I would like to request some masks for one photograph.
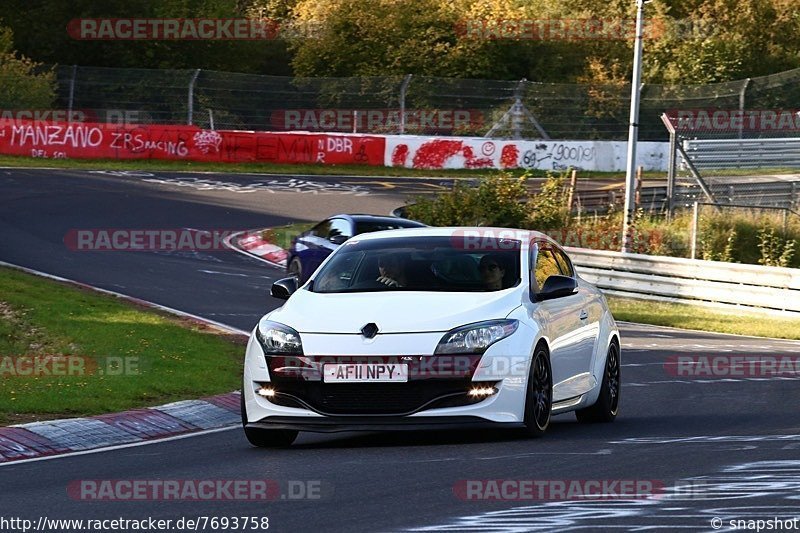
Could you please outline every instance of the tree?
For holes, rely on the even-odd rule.
[[[455,19],[442,9],[440,0],[417,0],[413,2],[401,2],[393,0],[333,0],[324,5],[313,0],[302,0],[295,8],[295,23],[299,25],[313,25],[319,30],[311,39],[296,39],[290,44],[294,53],[293,66],[296,74],[302,76],[361,76],[402,74],[413,72],[417,74],[444,75],[450,71],[447,58],[455,42]]]
[[[73,20],[85,18],[128,18],[133,19],[178,18],[197,19],[244,18],[248,16],[249,2],[236,3],[229,0],[113,0],[71,0],[67,2],[55,0],[4,0],[0,15],[14,31],[17,49],[24,55],[49,64],[130,68],[203,69],[283,75],[291,74],[285,42],[279,39],[255,40],[76,40],[67,31],[68,24]]]
[[[0,26],[0,109],[30,109],[41,110],[51,108],[55,97],[55,77],[52,70],[39,71],[40,65],[23,56],[16,54],[13,49],[13,33],[9,28]]]
[[[22,55],[51,64],[136,68],[205,69],[279,75],[322,76],[378,76],[407,74],[450,77],[570,83],[601,78],[614,84],[630,78],[633,39],[616,37],[580,39],[549,38],[502,39],[464,34],[464,21],[532,20],[541,22],[578,19],[609,22],[626,21],[632,26],[635,16],[635,0],[307,0],[106,0],[100,3],[95,0],[4,0],[0,14],[15,34],[15,45]],[[800,67],[800,14],[796,0],[654,0],[646,6],[648,29],[645,44],[644,81],[648,84],[698,84],[753,77]],[[266,17],[297,31],[296,36],[265,41],[91,41],[70,39],[65,27],[73,18],[195,18]]]
[[[648,6],[649,17],[657,18],[662,25],[664,35],[645,44],[645,80],[649,82],[695,84],[725,81],[763,75],[800,66],[800,19],[797,15],[796,0],[657,0],[652,7]]]

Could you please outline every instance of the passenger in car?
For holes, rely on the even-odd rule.
[[[484,286],[487,290],[500,290],[504,288],[504,281],[506,270],[503,265],[502,258],[496,254],[486,254],[481,259],[479,265],[479,270]]]

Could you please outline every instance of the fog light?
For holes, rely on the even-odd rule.
[[[493,387],[480,386],[476,386],[471,389],[468,393],[470,397],[475,398],[484,398],[492,395],[496,393],[496,389]]]
[[[274,389],[265,386],[261,386],[256,393],[260,396],[267,398],[273,398],[276,394]]]

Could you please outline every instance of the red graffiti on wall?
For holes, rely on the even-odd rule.
[[[416,151],[411,162],[412,168],[427,169],[443,169],[450,158],[460,156],[464,157],[464,168],[490,168],[494,166],[493,160],[489,157],[476,157],[472,147],[459,140],[437,139],[422,144]],[[393,149],[392,160],[392,166],[405,166],[409,152],[409,146],[402,144]]]
[[[422,144],[417,150],[413,158],[412,163],[412,168],[435,169],[442,168],[447,160],[461,151],[463,143],[461,141],[449,140],[434,140]]]
[[[202,130],[196,126],[109,124],[22,121],[0,123],[0,154],[23,155],[42,158],[148,159],[205,161],[344,164],[384,165],[385,137],[374,136]]]
[[[476,158],[473,152],[472,147],[468,146],[464,146],[463,151],[462,151],[465,158],[465,168],[489,168],[493,167],[493,162],[491,158]]]
[[[503,147],[502,149],[500,161],[500,166],[505,169],[518,167],[519,151],[515,144],[510,144]]]
[[[401,166],[405,166],[406,162],[409,152],[408,146],[404,144],[400,144],[394,148],[391,159],[391,165],[395,167]]]

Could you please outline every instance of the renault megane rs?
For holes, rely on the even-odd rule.
[[[272,286],[272,296],[287,300],[283,306],[265,315],[254,329],[247,345],[242,394],[242,420],[247,439],[256,446],[288,446],[300,431],[322,432],[443,428],[515,428],[532,437],[546,432],[552,415],[573,411],[581,422],[613,421],[618,412],[620,397],[620,342],[618,330],[602,292],[579,277],[563,248],[539,232],[493,228],[413,228],[363,234],[351,238],[334,251],[300,287],[295,276],[279,280]]]

